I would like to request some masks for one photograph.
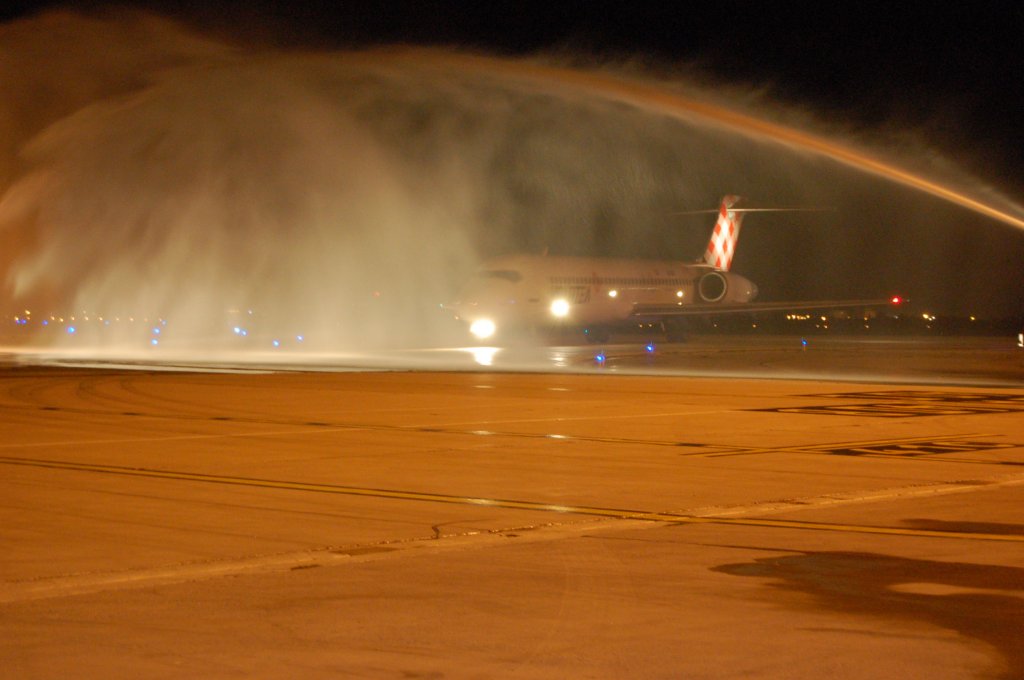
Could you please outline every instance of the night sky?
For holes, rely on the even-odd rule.
[[[686,63],[726,82],[770,88],[774,99],[804,105],[857,125],[870,126],[894,123],[924,131],[932,145],[955,153],[956,160],[1019,199],[1024,178],[1024,50],[1024,5],[1014,2],[955,3],[909,2],[879,4],[839,3],[833,7],[817,2],[753,2],[749,1],[618,3],[585,0],[456,2],[440,0],[350,0],[303,2],[280,0],[223,0],[178,2],[147,0],[136,2],[8,2],[0,13],[5,20],[53,7],[97,10],[125,5],[153,10],[208,30],[290,47],[342,48],[394,43],[463,46],[500,54],[521,55],[547,50],[574,50],[597,55],[648,58],[660,64]]]

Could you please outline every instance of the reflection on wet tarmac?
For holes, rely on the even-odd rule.
[[[712,336],[695,338],[685,343],[620,342],[600,345],[523,345],[420,348],[343,353],[286,351],[208,354],[201,357],[170,352],[103,355],[91,350],[87,353],[33,351],[0,348],[0,364],[54,364],[134,368],[176,368],[299,371],[397,370],[514,371],[655,375],[872,381],[893,383],[985,385],[1017,388],[1024,383],[1024,355],[1009,337],[864,339],[854,337],[818,339],[809,347],[800,337]]]

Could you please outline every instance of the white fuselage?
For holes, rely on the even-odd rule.
[[[729,304],[748,302],[756,296],[756,286],[743,277],[703,264],[690,264],[673,261],[641,260],[521,255],[513,255],[487,261],[465,286],[454,304],[449,305],[461,319],[466,320],[477,337],[488,337],[486,332],[511,326],[547,325],[556,323],[578,325],[612,324],[644,316],[637,311],[648,307]]]

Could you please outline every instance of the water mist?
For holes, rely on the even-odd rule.
[[[871,296],[907,277],[944,296],[953,267],[947,255],[915,255],[915,242],[944,219],[961,257],[986,259],[989,247],[962,234],[963,213],[1020,227],[1024,211],[931,156],[906,158],[786,125],[792,114],[747,97],[651,77],[626,68],[600,70],[434,50],[385,49],[356,52],[270,51],[230,47],[144,14],[100,20],[59,12],[7,25],[0,32],[0,51],[15,65],[30,51],[49,55],[33,69],[10,68],[0,74],[6,92],[15,93],[0,114],[6,147],[0,160],[0,299],[35,328],[32,341],[90,353],[125,356],[159,349],[195,357],[249,349],[356,351],[381,345],[411,347],[450,342],[455,324],[440,308],[482,257],[517,251],[645,257],[669,253],[683,260],[697,255],[709,225],[681,221],[676,212],[714,206],[724,192],[751,196],[765,204],[825,205],[850,218],[832,218],[823,232],[801,226],[783,237],[749,236],[737,264],[755,279],[775,276],[778,296],[813,283],[824,296]],[[47,53],[55,25],[63,32],[66,51]],[[884,221],[899,229],[862,231],[860,225]],[[886,233],[885,251],[873,241]]]

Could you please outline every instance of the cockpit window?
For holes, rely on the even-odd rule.
[[[479,272],[478,276],[485,279],[496,279],[505,280],[514,283],[518,282],[523,279],[520,272],[513,270],[486,270]]]

